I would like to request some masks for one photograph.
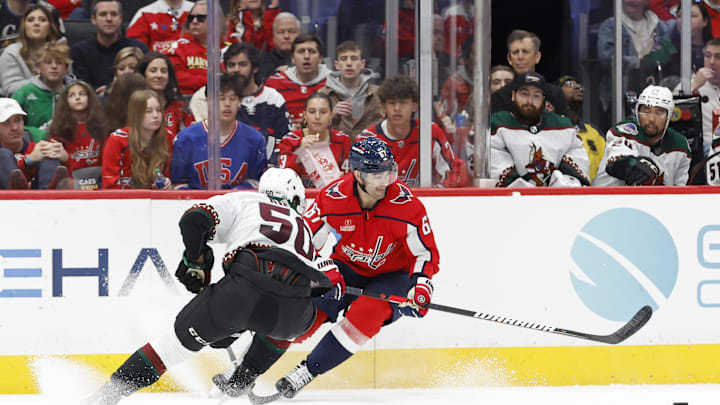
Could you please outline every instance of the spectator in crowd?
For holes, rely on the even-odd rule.
[[[70,14],[67,19],[72,20],[90,20],[91,16],[90,13],[92,0],[80,0],[80,7],[75,8]],[[63,1],[65,0],[60,0]],[[69,0],[72,1],[74,0]]]
[[[273,32],[273,40],[274,48],[263,53],[257,75],[258,82],[262,83],[269,77],[278,72],[284,72],[291,63],[292,45],[294,41],[300,32],[300,23],[296,16],[288,12],[281,12],[276,16],[272,26]]]
[[[589,159],[589,179],[592,182],[596,175],[598,166],[603,157],[605,148],[605,139],[597,129],[591,124],[583,120],[581,116],[581,111],[584,100],[584,89],[579,80],[572,76],[567,75],[560,78],[556,81],[557,86],[561,88],[567,99],[569,108],[567,118],[569,118],[574,125],[579,135],[582,140]]]
[[[444,48],[448,51],[450,55],[456,56],[461,55],[463,51],[461,47],[467,40],[473,36],[474,18],[475,9],[472,0],[461,0],[456,3],[448,7],[443,11],[443,15],[445,28],[445,39],[446,43]]]
[[[668,21],[674,19],[676,13],[672,10],[677,7],[681,0],[649,0],[648,6],[660,19],[664,21]],[[701,0],[695,0],[696,2]]]
[[[207,83],[207,68],[208,64],[207,57],[207,0],[198,0],[189,12],[184,28],[188,35],[185,35],[171,45],[166,52],[175,69],[177,79],[182,94],[192,94]],[[218,7],[218,21],[224,21],[221,9]]]
[[[151,51],[161,51],[165,50],[175,41],[179,39],[188,14],[194,3],[187,0],[156,0],[148,5],[139,9],[131,20],[127,30],[127,37],[137,39],[145,43]]]
[[[65,153],[60,157],[60,161],[67,167],[71,176],[80,189],[90,190],[99,188],[101,183],[101,152],[108,132],[105,126],[104,114],[98,97],[95,93],[93,87],[82,81],[75,81],[64,88],[58,98],[53,119],[48,131],[50,139],[58,141],[63,145]]]
[[[566,118],[545,110],[547,91],[545,78],[537,72],[525,72],[516,76],[511,85],[513,107],[511,111],[502,111],[491,115],[491,153],[490,157],[492,178],[497,180],[496,187],[577,187],[590,184],[588,174],[589,163],[587,154],[573,124]]]
[[[350,136],[339,130],[330,128],[331,121],[333,116],[330,97],[326,93],[316,92],[306,100],[304,117],[307,125],[284,136],[279,145],[279,168],[291,168],[296,171],[301,178],[305,187],[323,188],[337,178],[330,178],[329,174],[335,173],[339,176],[350,172],[348,158],[352,142]],[[320,168],[324,168],[327,173],[313,173],[313,168],[306,168],[303,163],[309,160]],[[303,153],[307,153],[306,161],[298,156]],[[314,148],[313,152],[307,152],[307,148]],[[331,156],[334,160],[330,161]]]
[[[25,120],[28,128],[36,128],[40,130],[34,134],[34,140],[38,141],[45,138],[48,123],[53,119],[53,115],[56,99],[63,87],[74,79],[66,74],[71,61],[69,55],[69,48],[66,43],[50,42],[37,51],[35,67],[39,74],[33,80],[16,91],[12,96],[27,114]]]
[[[504,65],[496,65],[491,68],[490,75],[490,85],[489,90],[491,94],[499,90],[507,85],[511,83],[514,78],[515,74],[513,70],[509,67]]]
[[[60,164],[60,158],[64,151],[62,144],[56,141],[45,141],[33,142],[28,134],[24,129],[24,119],[25,113],[17,102],[10,98],[0,98],[0,189],[22,189],[35,188],[39,189],[70,188],[72,184],[66,168]]]
[[[255,78],[258,68],[260,53],[253,45],[246,43],[236,43],[229,46],[223,54],[223,62],[226,72],[242,76],[242,82],[243,86],[241,104],[237,117],[239,121],[249,125],[261,132],[265,140],[267,152],[268,165],[277,166],[277,145],[282,137],[291,130],[287,110],[283,96],[276,90],[262,84],[258,85]],[[193,96],[190,106],[196,122],[208,119],[206,87],[202,87]]]
[[[537,64],[540,62],[542,55],[540,51],[541,41],[536,34],[522,30],[514,30],[509,35],[507,41],[508,52],[507,57],[509,65],[513,68],[515,75],[528,72],[534,72]],[[545,99],[547,104],[545,108],[549,111],[553,111],[561,115],[567,114],[567,102],[563,93],[559,88],[551,84],[547,84],[546,89],[547,93]],[[492,113],[503,111],[512,111],[514,104],[511,98],[512,94],[512,89],[508,86],[492,93],[490,107]]]
[[[361,25],[380,28],[385,20],[385,0],[341,0],[338,6],[337,12],[338,28],[338,42],[343,42],[347,40],[356,40],[356,29]],[[373,34],[377,34],[377,30],[372,30]]]
[[[397,55],[402,64],[414,58],[415,54],[415,9],[416,7],[415,0],[399,0],[397,35]],[[375,50],[376,54],[384,56],[387,39],[386,24],[383,23],[380,33],[375,42]]]
[[[219,113],[220,141],[220,158],[223,170],[221,181],[223,189],[246,189],[257,188],[259,178],[267,167],[267,159],[265,141],[261,133],[248,125],[238,121],[236,117],[243,95],[242,90],[245,86],[245,76],[224,72],[220,78]],[[208,171],[208,121],[204,120],[183,129],[177,136],[173,150],[171,176],[172,182],[179,188],[207,189],[209,184]]]
[[[113,73],[114,75],[112,81],[104,95],[109,95],[112,91],[113,87],[117,80],[121,75],[134,72],[136,67],[140,60],[142,60],[144,53],[139,47],[126,47],[117,52],[113,64]]]
[[[382,121],[383,117],[383,109],[377,93],[378,85],[371,83],[380,76],[366,66],[362,50],[356,42],[346,41],[336,47],[334,66],[336,70],[328,75],[325,87],[318,91],[328,95],[332,105],[332,128],[342,131],[353,139],[365,129]]]
[[[712,29],[709,16],[706,7],[699,3],[692,3],[691,8],[691,67],[694,72],[703,66],[703,48],[706,42],[712,39]],[[679,76],[681,68],[681,55],[679,51],[681,49],[681,28],[682,24],[681,9],[679,6],[676,12],[677,18],[676,29],[671,31],[671,39],[674,46],[679,52],[673,53],[668,71],[663,74]]]
[[[0,3],[0,50],[13,43],[19,36],[19,27],[21,19],[28,7],[32,5],[41,5],[47,9],[51,14],[53,23],[58,27],[60,38],[64,32],[63,24],[58,11],[54,6],[47,2],[42,0],[6,0]]]
[[[433,14],[433,62],[435,65],[437,72],[437,77],[433,79],[433,94],[436,95],[438,86],[445,82],[455,68],[455,66],[450,66],[456,64],[456,57],[451,55],[447,52],[446,43],[445,29],[443,17],[437,14]]]
[[[475,60],[475,52],[472,38],[469,38],[462,46],[461,60],[462,64],[458,68],[456,72],[448,79],[443,84],[441,92],[441,102],[447,115],[454,117],[464,111],[467,112],[467,104],[473,91],[473,79]]]
[[[168,57],[158,52],[151,51],[143,56],[143,58],[136,67],[136,72],[141,73],[146,79],[148,88],[157,92],[164,110],[165,121],[168,131],[174,137],[184,127],[192,124],[192,116],[186,111],[185,102],[179,90],[175,72],[173,65],[169,61]],[[172,146],[172,138],[170,142]]]
[[[165,177],[163,189],[168,189],[172,186],[169,179],[170,169],[170,150],[160,97],[157,92],[150,90],[140,90],[133,93],[130,98],[128,108],[128,126],[113,132],[108,138],[103,149],[102,162],[102,189],[126,189],[130,188],[141,189],[150,189],[155,187],[156,174],[155,169],[159,170]]]
[[[607,146],[595,180],[592,185],[603,186],[640,185],[687,185],[691,159],[691,153],[687,140],[683,135],[669,127],[670,118],[674,108],[674,103],[671,91],[664,87],[650,85],[639,95],[635,109],[635,117],[617,124],[606,133]]]
[[[124,37],[122,31],[123,12],[121,0],[99,0],[94,3],[91,13],[91,21],[97,30],[95,36],[73,44],[71,48],[70,55],[73,62],[73,70],[77,78],[86,82],[93,86],[99,95],[104,95],[108,86],[113,80],[115,58],[119,51],[127,47],[138,47],[144,52],[148,52],[147,46],[137,39]]]
[[[128,106],[130,97],[135,91],[148,89],[148,85],[146,79],[142,74],[135,72],[131,72],[119,76],[112,86],[112,91],[107,98],[105,106],[105,116],[107,124],[107,129],[109,132],[124,128],[128,125],[127,120]]]
[[[659,19],[657,15],[648,9],[648,0],[623,0],[622,4],[623,70],[622,74],[623,86],[622,90],[624,94],[638,91],[650,83],[658,83],[660,79],[660,72],[665,71],[672,57],[677,50],[673,45],[670,36],[674,27],[675,21],[666,22]],[[599,28],[598,37],[598,59],[603,68],[599,89],[599,97],[605,111],[609,111],[611,84],[610,76],[612,59],[615,51],[615,19],[611,17],[604,21]]]
[[[720,37],[720,0],[704,0],[703,4],[708,12],[710,19],[712,31],[712,37],[716,38]]]
[[[413,118],[413,114],[418,110],[419,94],[416,83],[411,79],[405,76],[395,76],[384,81],[378,91],[386,119],[379,123],[366,129],[355,141],[374,136],[385,142],[390,148],[398,165],[398,175],[400,180],[412,187],[419,186],[419,120]],[[432,144],[433,184],[448,187],[460,187],[468,185],[470,181],[466,163],[454,155],[444,131],[432,122]]]
[[[228,33],[226,37],[226,42],[231,43],[243,42],[251,44],[261,51],[270,51],[274,48],[273,35],[273,26],[275,18],[281,11],[279,7],[279,0],[271,0],[268,6],[268,0],[232,0],[230,11],[227,21]]]
[[[703,150],[705,156],[708,156],[710,150],[715,128],[713,128],[713,111],[720,108],[720,38],[713,38],[707,42],[704,48],[704,64],[702,68],[698,69],[693,78],[691,83],[692,91],[697,91],[706,101],[701,104],[702,116]],[[675,91],[679,91],[679,84]]]
[[[60,17],[64,20],[68,19],[71,13],[76,9],[82,5],[81,0],[49,0],[47,1],[59,11]]]
[[[32,81],[34,74],[36,53],[45,43],[58,40],[60,36],[59,27],[54,23],[50,11],[42,5],[33,4],[28,6],[20,21],[19,36],[19,41],[8,46],[0,55],[0,82],[3,94],[10,95],[26,84]]]
[[[292,124],[299,125],[303,117],[305,99],[311,94],[325,86],[326,79],[330,71],[322,62],[322,40],[313,34],[301,34],[293,41],[291,49],[291,59],[294,65],[283,72],[277,73],[266,80],[266,85],[279,91],[285,100]]]

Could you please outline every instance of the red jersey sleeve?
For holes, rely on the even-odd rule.
[[[303,137],[297,133],[303,130],[298,130],[287,134],[283,137],[278,145],[278,149],[279,153],[278,158],[278,163],[280,168],[290,168],[294,170],[302,177],[298,165],[297,156],[295,153],[300,146]]]
[[[151,37],[150,32],[150,27],[144,15],[137,16],[139,17],[133,20],[127,30],[126,37],[136,39],[141,41],[147,45],[149,49],[153,50]]]
[[[123,158],[124,150],[126,147],[126,142],[123,142],[121,137],[112,133],[105,143],[102,158],[102,189],[112,189],[125,188],[118,182],[122,176],[123,166]]]

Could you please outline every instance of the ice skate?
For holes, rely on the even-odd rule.
[[[253,388],[255,384],[255,380],[260,375],[241,365],[235,369],[233,374],[229,378],[222,374],[216,374],[212,379],[213,384],[224,394],[230,397],[237,397],[245,394]]]
[[[276,390],[286,398],[293,398],[300,390],[311,382],[316,377],[308,370],[305,360],[297,366],[297,367],[276,383]]]

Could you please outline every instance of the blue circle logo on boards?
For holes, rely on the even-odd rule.
[[[571,281],[576,292],[582,302],[595,313],[609,320],[626,321],[642,306],[649,305],[656,311],[669,297],[676,283],[679,269],[677,249],[671,235],[662,223],[654,217],[640,210],[627,208],[620,208],[607,211],[596,216],[584,226],[574,241],[571,252],[571,256],[578,268],[571,271]]]

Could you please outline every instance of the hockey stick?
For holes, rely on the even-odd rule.
[[[532,322],[517,320],[500,316],[432,303],[427,306],[432,310],[436,310],[498,323],[577,338],[610,344],[618,344],[630,337],[640,329],[648,322],[652,315],[652,308],[649,306],[642,307],[628,322],[613,333],[608,335],[597,335],[544,325]],[[348,286],[345,291],[349,294],[359,296],[364,296],[398,304],[402,304],[408,302],[407,298],[403,297],[368,291],[358,288]]]

